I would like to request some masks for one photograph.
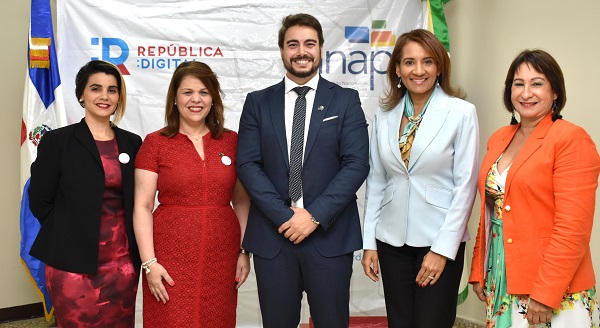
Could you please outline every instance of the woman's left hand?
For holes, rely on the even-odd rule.
[[[532,325],[540,323],[546,323],[551,321],[553,313],[553,309],[552,308],[541,303],[533,299],[530,299],[526,316],[529,324]]]
[[[430,251],[424,256],[421,268],[416,277],[416,282],[419,286],[424,287],[428,285],[434,285],[438,280],[444,270],[447,259],[446,257],[431,251]]]
[[[250,259],[248,255],[239,253],[236,270],[236,289],[240,288],[243,283],[245,282],[248,277],[250,270]]]

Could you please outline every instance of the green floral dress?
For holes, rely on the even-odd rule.
[[[578,328],[588,327],[595,328],[600,328],[600,310],[594,288],[577,293],[565,294],[559,308],[554,310],[551,322],[543,324],[529,325],[526,318],[527,308],[529,301],[529,295],[512,295],[507,293],[507,288],[502,225],[502,211],[504,199],[504,183],[510,165],[503,174],[498,173],[496,161],[492,166],[487,176],[485,192],[487,201],[493,201],[494,207],[491,217],[490,247],[488,257],[487,277],[484,289],[486,293],[486,327],[491,328],[505,328],[512,327],[516,328],[545,327],[563,328],[561,327]]]

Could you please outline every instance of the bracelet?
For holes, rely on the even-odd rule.
[[[156,263],[157,263],[157,258],[153,258],[147,261],[142,263],[142,268],[145,270],[145,274],[149,274],[150,272],[150,266]]]
[[[311,220],[314,224],[318,225],[321,223],[315,219],[314,216],[311,216]]]
[[[156,262],[157,260],[157,258],[155,257],[147,261],[142,263],[141,265],[143,266],[147,266],[152,262]]]
[[[240,248],[240,254],[242,254],[246,255],[250,258],[252,257],[252,253],[242,248]]]

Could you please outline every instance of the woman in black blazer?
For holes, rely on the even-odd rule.
[[[31,167],[31,179],[29,191],[30,209],[41,224],[41,228],[29,254],[46,263],[46,282],[55,310],[56,319],[62,327],[134,327],[135,299],[138,285],[140,261],[132,224],[133,202],[133,161],[142,142],[140,136],[118,128],[115,124],[124,116],[126,104],[126,90],[123,78],[118,68],[110,63],[94,60],[83,66],[77,75],[75,92],[80,104],[85,109],[85,116],[80,122],[45,133],[39,145],[37,158]]]

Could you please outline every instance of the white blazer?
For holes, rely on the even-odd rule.
[[[396,247],[407,245],[415,247],[431,247],[432,251],[454,260],[460,243],[469,239],[467,226],[477,190],[479,135],[475,105],[448,95],[437,85],[435,92],[415,136],[407,168],[402,160],[398,144],[400,124],[404,109],[404,97],[393,110],[385,111],[379,108],[374,117],[370,145],[370,172],[367,179],[364,222],[363,249],[376,250],[376,239]]]

